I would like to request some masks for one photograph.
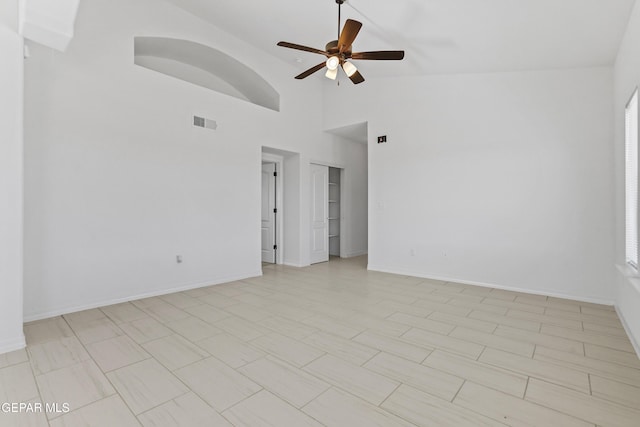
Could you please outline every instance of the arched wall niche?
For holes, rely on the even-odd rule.
[[[139,36],[134,38],[134,63],[138,65],[191,83],[265,107],[275,111],[280,111],[280,97],[278,92],[262,77],[252,69],[230,56],[214,48],[198,43],[186,40],[162,37]]]

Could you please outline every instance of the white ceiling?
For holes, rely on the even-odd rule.
[[[405,49],[406,56],[403,62],[371,61],[356,61],[357,65],[365,77],[548,69],[611,65],[614,60],[635,0],[350,0],[342,6],[342,23],[347,17],[361,21],[363,27],[354,45],[354,51]],[[337,38],[337,6],[334,0],[246,0],[242,1],[168,0],[247,42],[258,47],[291,64],[295,71],[302,71],[321,62],[323,57],[319,55],[277,47],[276,43],[281,40],[323,49],[327,42]]]

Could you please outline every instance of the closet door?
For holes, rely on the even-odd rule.
[[[329,243],[328,210],[328,177],[329,167],[315,164],[311,164],[311,190],[310,194],[311,198],[311,249],[310,260],[311,264],[328,261],[329,257]]]
[[[262,262],[272,263],[276,263],[275,252],[275,209],[276,205],[275,194],[275,163],[262,164],[262,168],[261,223],[261,241]]]

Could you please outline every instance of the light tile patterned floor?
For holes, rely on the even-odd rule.
[[[612,307],[367,271],[365,257],[358,257],[299,269],[267,265],[262,277],[74,313],[25,325],[28,349],[0,356],[0,403],[58,403],[60,412],[15,414],[0,412],[0,427],[39,426],[272,426],[276,427],[325,426],[365,427],[372,426],[640,426],[640,363]],[[64,414],[62,403],[67,403],[71,411]]]

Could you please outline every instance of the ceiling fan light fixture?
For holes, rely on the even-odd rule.
[[[358,71],[356,67],[352,63],[345,61],[342,66],[344,68],[343,69],[348,77],[351,77]]]
[[[332,56],[327,59],[326,64],[327,68],[332,71],[337,70],[337,69],[339,65],[339,58],[335,56]]]
[[[325,74],[326,77],[332,80],[335,80],[337,76],[337,68],[333,69],[327,69],[327,71]]]

